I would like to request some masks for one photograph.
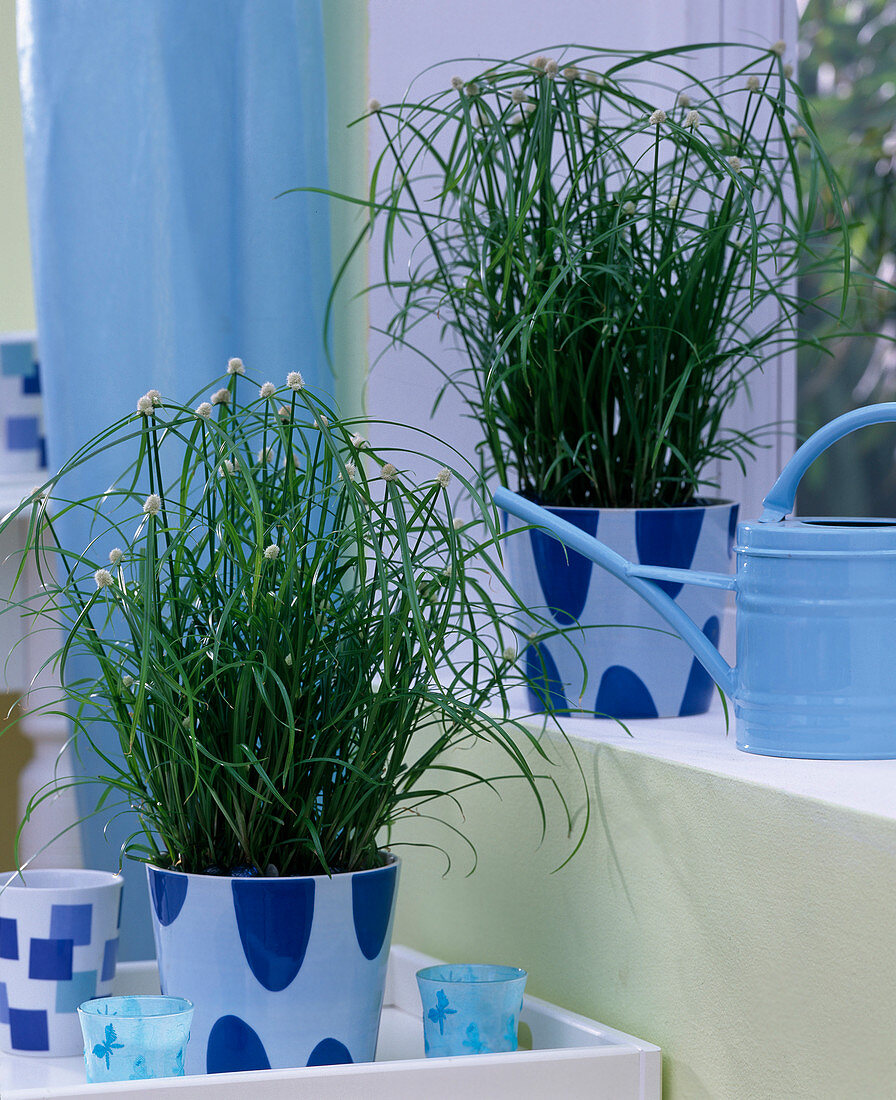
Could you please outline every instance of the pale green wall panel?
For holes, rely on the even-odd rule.
[[[0,0],[0,271],[0,331],[33,330],[35,323],[25,189],[24,165],[15,32],[15,0]]]
[[[396,939],[452,961],[496,961],[528,968],[531,992],[663,1047],[665,1100],[870,1100],[896,1096],[896,958],[891,946],[896,922],[896,823],[606,746],[578,743],[595,798],[594,819],[584,848],[567,867],[553,873],[564,851],[556,813],[547,840],[539,850],[536,810],[522,788],[502,785],[503,802],[484,791],[465,799],[466,830],[478,848],[480,865],[469,879],[463,849],[448,836],[426,828],[425,839],[443,842],[457,862],[443,879],[444,862],[423,849],[405,849]]]
[[[365,114],[368,100],[368,25],[367,0],[323,0],[329,122],[329,154],[330,188],[343,194],[358,196],[366,194],[368,169],[367,125],[363,124],[348,128],[349,123]],[[336,300],[331,342],[334,374],[334,392],[337,403],[346,415],[361,415],[364,411],[368,364],[367,345],[368,312],[366,299],[361,293],[367,282],[367,254],[363,249],[354,261]],[[347,203],[333,202],[331,206],[331,233],[334,274],[349,251],[352,242],[365,221],[363,211]]]

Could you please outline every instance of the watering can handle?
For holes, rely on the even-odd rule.
[[[785,466],[763,503],[764,509],[759,522],[779,522],[792,511],[799,483],[811,464],[830,446],[852,432],[864,427],[876,424],[896,421],[896,402],[875,404],[851,411],[835,419],[817,431],[804,442]]]

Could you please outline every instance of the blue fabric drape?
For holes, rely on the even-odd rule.
[[[225,370],[228,357],[241,356],[250,374],[279,382],[296,369],[317,389],[330,389],[320,330],[330,281],[329,220],[324,197],[277,194],[300,185],[326,186],[326,117],[321,0],[64,0],[18,0],[17,19],[29,210],[50,464],[53,469],[111,420],[133,410],[138,397],[151,387],[184,400]],[[126,890],[124,958],[152,954],[148,925],[140,915],[146,894],[141,867],[133,868]],[[89,865],[112,866],[129,825],[116,823],[106,839],[97,820],[84,830]],[[108,484],[118,470],[93,468],[69,483],[70,495],[90,495]],[[74,545],[85,546],[89,536],[70,522],[63,536]]]

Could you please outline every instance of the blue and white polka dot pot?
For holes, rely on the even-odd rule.
[[[192,1000],[194,1014],[186,1067],[188,1074],[373,1061],[383,1000],[400,863],[391,855],[385,867],[328,877],[238,878],[186,874],[147,866],[162,993]]]
[[[535,712],[550,709],[622,719],[683,716],[704,713],[709,707],[715,690],[712,680],[687,645],[671,633],[667,623],[621,581],[543,531],[534,528],[505,541],[505,559],[509,580],[526,605],[564,632],[525,649],[523,660],[534,687],[529,690],[530,705]],[[546,509],[600,540],[623,557],[640,564],[721,573],[731,572],[738,506],[729,502],[681,508],[628,509],[550,508]],[[724,590],[663,582],[661,586],[717,646],[728,593]],[[509,530],[521,522],[509,516]]]

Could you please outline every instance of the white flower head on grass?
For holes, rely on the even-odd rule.
[[[622,214],[627,217],[630,217],[634,215],[636,211],[636,206],[634,202],[629,200],[622,204],[621,210]]]
[[[468,96],[473,97],[479,95],[480,89],[478,83],[474,82],[469,82],[464,87],[464,91]]]
[[[689,108],[691,105],[691,97],[687,92],[681,91],[677,94],[676,102],[677,106],[684,108]]]
[[[231,401],[231,395],[228,389],[222,388],[215,392],[211,397],[211,402],[214,406],[216,404],[229,405]]]
[[[679,203],[679,198],[677,195],[673,195],[669,200],[668,204],[668,209],[672,211],[677,210]]]
[[[728,159],[728,163],[732,171],[736,174],[741,172],[743,167],[743,161],[737,156],[730,156]]]
[[[667,117],[666,111],[658,107],[649,117],[649,124],[657,126],[666,121]]]
[[[110,550],[108,557],[109,561],[113,566],[117,564],[123,559],[123,551],[117,547]]]
[[[136,407],[137,412],[142,415],[147,416],[152,415],[154,406],[151,398],[147,393],[139,398]]]
[[[598,87],[603,87],[605,84],[605,80],[603,76],[593,71],[585,71],[584,76],[585,80],[591,84]]]
[[[293,666],[293,658],[291,654],[287,654],[284,659],[284,662],[288,668]]]
[[[277,411],[277,414],[282,420],[287,421],[291,418],[291,413],[290,409],[285,406],[280,406]]]
[[[544,72],[548,77],[553,78],[559,73],[559,64],[554,60],[547,60],[544,66]]]
[[[161,499],[158,494],[152,493],[147,497],[143,507],[143,512],[148,515],[153,516],[157,516],[161,510]]]
[[[380,473],[383,480],[389,482],[397,481],[398,475],[398,471],[394,464],[387,462],[382,467]]]
[[[452,477],[451,471],[446,467],[444,467],[438,471],[435,479],[439,486],[444,489],[449,485]]]
[[[526,101],[527,95],[524,88],[518,86],[511,89],[510,95],[511,101],[515,104],[520,104]]]
[[[112,575],[106,568],[101,568],[95,571],[94,577],[97,588],[100,589],[111,586],[114,583]]]
[[[548,63],[548,58],[542,55],[539,55],[533,59],[531,63],[532,67],[538,70],[544,71]]]
[[[452,88],[459,91],[463,88],[464,83],[464,79],[457,75],[451,77],[450,83]]]
[[[267,381],[260,386],[259,394],[261,398],[268,398],[274,395],[276,391],[275,385],[271,381]]]
[[[760,81],[758,76],[754,75],[750,75],[747,80],[746,85],[747,90],[751,91],[758,91],[760,86]]]
[[[264,558],[269,561],[274,561],[280,556],[280,548],[278,544],[273,543],[264,548]]]
[[[152,389],[147,392],[146,396],[150,398],[154,406],[159,406],[162,404],[160,390]]]
[[[329,427],[330,423],[329,418],[322,414],[319,418],[314,420],[313,425],[315,428],[319,429],[322,427]]]
[[[212,410],[212,405],[208,402],[203,402],[195,409],[195,415],[202,419],[207,419],[211,416]]]
[[[782,56],[786,49],[786,43],[782,40],[777,40],[771,47],[772,52],[779,56]]]
[[[465,520],[461,517],[457,516],[452,520],[452,525],[455,531],[460,531],[465,525]]]
[[[694,110],[689,110],[686,115],[684,121],[685,126],[691,129],[695,129],[700,126],[701,119],[698,111]]]
[[[297,392],[303,389],[305,384],[302,374],[296,370],[288,374],[286,382],[288,387],[295,392]]]
[[[362,448],[369,441],[359,433],[356,433],[351,436],[350,441],[351,445],[357,449]]]
[[[240,358],[232,358],[228,360],[227,373],[233,375],[244,375],[245,373],[244,364]]]
[[[580,72],[577,66],[572,65],[564,68],[561,74],[566,80],[572,82],[580,78]]]
[[[128,674],[124,674],[121,679],[122,686],[126,689],[130,689],[134,685],[135,681],[133,677]]]
[[[237,464],[229,459],[225,459],[223,463],[224,470],[230,475],[234,475],[237,469]]]
[[[367,105],[367,109],[369,113],[377,113],[381,110],[382,104],[377,98],[369,98]]]
[[[257,461],[261,464],[270,464],[273,460],[274,455],[272,447],[260,449],[257,455]]]
[[[517,649],[513,646],[508,646],[504,648],[502,656],[504,661],[508,663],[513,663],[517,658]]]
[[[794,73],[794,65],[788,63],[783,66],[783,71],[785,78],[789,79],[793,77]]]
[[[358,472],[356,464],[349,459],[345,464],[346,473],[349,481],[356,482]],[[337,476],[339,480],[344,480],[341,470]]]

